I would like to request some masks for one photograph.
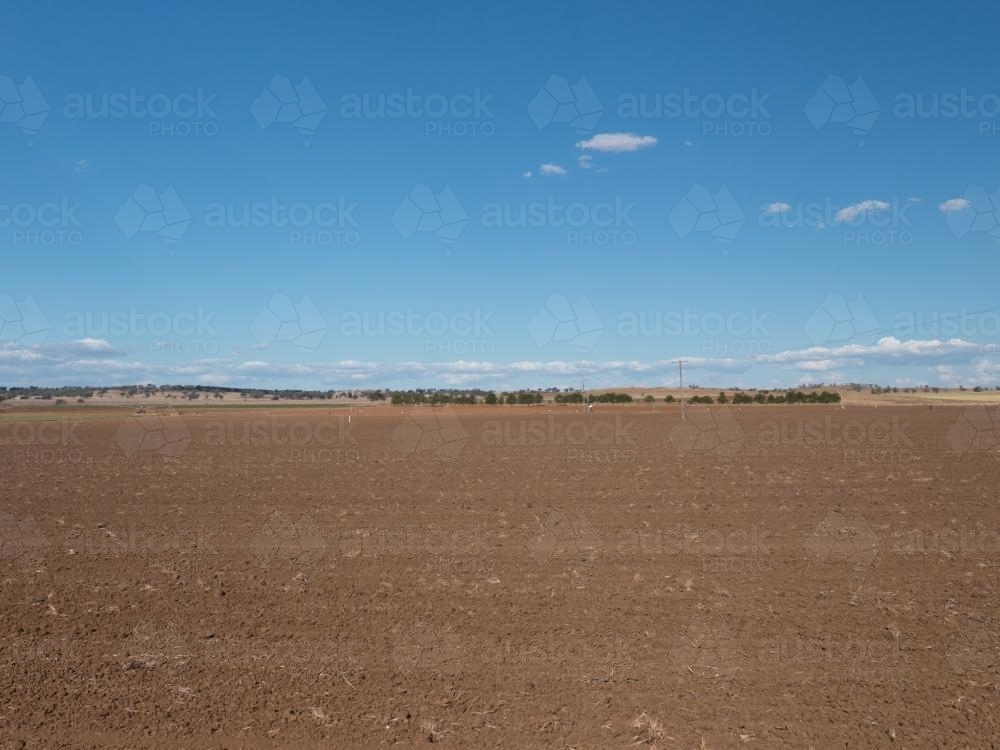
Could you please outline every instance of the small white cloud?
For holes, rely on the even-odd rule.
[[[86,170],[89,165],[87,159],[83,159],[74,161],[74,172],[79,174]]]
[[[864,214],[872,214],[878,211],[887,210],[891,207],[888,202],[877,200],[866,200],[855,204],[849,205],[838,211],[835,215],[837,222],[851,221]]]
[[[939,204],[938,208],[942,213],[947,214],[962,211],[969,208],[971,204],[969,200],[965,198],[955,198],[953,199],[949,199]]]
[[[567,173],[565,168],[559,165],[546,163],[541,165],[539,169],[540,175],[545,176],[565,175]]]
[[[799,369],[805,371],[829,371],[837,364],[832,360],[826,359],[824,360],[806,360],[798,362],[794,365]]]
[[[593,135],[590,139],[577,142],[576,147],[583,150],[592,150],[602,152],[614,153],[631,152],[655,146],[659,140],[652,136],[642,136],[631,133],[605,133]]]
[[[763,205],[761,209],[762,213],[769,215],[780,214],[785,213],[791,210],[790,204],[783,202],[771,202],[773,203]]]
[[[683,143],[683,144],[685,147],[689,147],[693,146],[693,143],[691,141],[687,140],[686,139]]]
[[[833,383],[842,382],[845,378],[841,373],[833,371],[828,371],[823,377],[825,383]],[[800,378],[797,384],[800,386],[816,386],[816,375],[807,375]]]
[[[529,170],[526,171],[522,173],[522,178],[531,178],[533,173]]]
[[[578,166],[584,169],[588,169],[592,168],[593,164],[593,157],[589,154],[580,154],[577,159]]]
[[[82,350],[94,352],[112,351],[114,349],[106,339],[88,338],[81,339],[76,342]]]

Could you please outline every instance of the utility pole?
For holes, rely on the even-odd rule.
[[[675,361],[678,365],[679,371],[679,377],[681,408],[682,418],[682,422],[686,421],[685,412],[685,407],[683,385],[683,364],[687,362],[687,360],[680,359]]]

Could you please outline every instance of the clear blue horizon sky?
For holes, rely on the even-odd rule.
[[[8,42],[0,52],[0,243],[6,256],[0,284],[0,385],[195,383],[255,387],[548,387],[676,384],[675,358],[690,359],[690,382],[706,386],[772,387],[849,381],[899,385],[991,385],[999,382],[994,348],[1000,333],[994,278],[998,267],[1000,100],[990,34],[1000,14],[994,7],[961,3],[947,11],[921,3],[873,12],[870,5],[728,4],[709,11],[698,6],[510,3],[494,9],[455,2],[426,5],[185,3],[117,6],[112,13],[54,3],[18,3],[7,8]]]

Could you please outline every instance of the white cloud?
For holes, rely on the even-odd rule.
[[[765,204],[761,209],[762,213],[769,215],[785,213],[791,210],[790,204],[783,202],[773,202],[769,204]]]
[[[935,360],[942,361],[961,359],[967,360],[980,351],[979,344],[961,339],[939,340],[900,340],[889,335],[870,345],[850,344],[832,347],[819,346],[758,355],[754,358],[756,362],[773,364],[788,363],[799,365],[804,362],[829,360],[859,366],[873,362],[881,364],[902,365],[924,363]]]
[[[969,200],[965,198],[953,198],[940,203],[938,207],[942,213],[947,214],[962,211],[968,209],[971,205]]]
[[[533,173],[529,170],[526,171],[522,173],[522,178],[531,178]]]
[[[79,174],[86,170],[89,165],[87,159],[83,159],[74,161],[74,172]]]
[[[577,159],[578,167],[585,169],[590,169],[593,165],[593,157],[589,154],[580,154]]]
[[[795,368],[806,371],[828,371],[834,368],[837,363],[833,360],[828,359],[824,360],[813,360],[801,361],[795,364]]]
[[[614,153],[631,152],[657,145],[657,138],[650,136],[642,136],[631,133],[604,133],[594,135],[590,139],[577,142],[576,147],[583,150],[592,150],[602,152]]]
[[[90,351],[112,351],[112,346],[106,339],[84,338],[77,342],[82,349]]]
[[[825,383],[838,383],[847,381],[841,373],[834,371],[829,371],[824,373],[822,380]],[[804,375],[797,382],[797,386],[806,387],[817,385],[817,379],[815,375]]]
[[[559,165],[547,163],[541,165],[539,169],[540,176],[551,176],[564,175],[567,173],[565,168]]]
[[[171,363],[135,361],[101,338],[43,344],[36,348],[6,342],[0,344],[0,379],[9,384],[68,385],[119,385],[129,383],[237,384],[264,387],[319,387],[352,384],[385,387],[432,387],[442,385],[524,387],[572,385],[582,379],[605,387],[651,384],[676,376],[675,352],[670,359],[656,360],[488,361],[378,362],[354,360],[290,362],[234,357],[203,358]],[[901,340],[889,335],[870,345],[821,346],[728,357],[687,356],[694,383],[724,387],[743,382],[778,385],[794,384],[800,378],[831,382],[885,380],[885,372],[869,378],[871,368],[895,368],[894,377],[915,376],[916,369],[934,373],[937,384],[996,384],[1000,378],[1000,364],[988,361],[978,343],[961,339],[939,340]]]
[[[936,374],[940,383],[946,386],[953,386],[961,384],[961,377],[955,372],[953,367],[949,365],[938,365],[932,368]]]
[[[835,214],[835,218],[838,222],[851,221],[860,216],[866,214],[871,214],[891,208],[890,204],[884,201],[876,200],[866,200],[855,204],[849,205],[840,210]]]
[[[683,143],[683,144],[685,147],[689,147],[693,146],[693,143],[691,141],[687,140],[686,139]]]

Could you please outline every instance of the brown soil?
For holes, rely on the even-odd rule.
[[[0,737],[16,748],[371,746],[439,742],[456,747],[985,747],[998,740],[1000,489],[997,432],[983,412],[957,407],[756,407],[691,411],[682,427],[678,407],[528,409],[308,411],[128,416],[128,411],[94,414],[52,413],[49,430],[5,412],[0,429],[0,524]]]

